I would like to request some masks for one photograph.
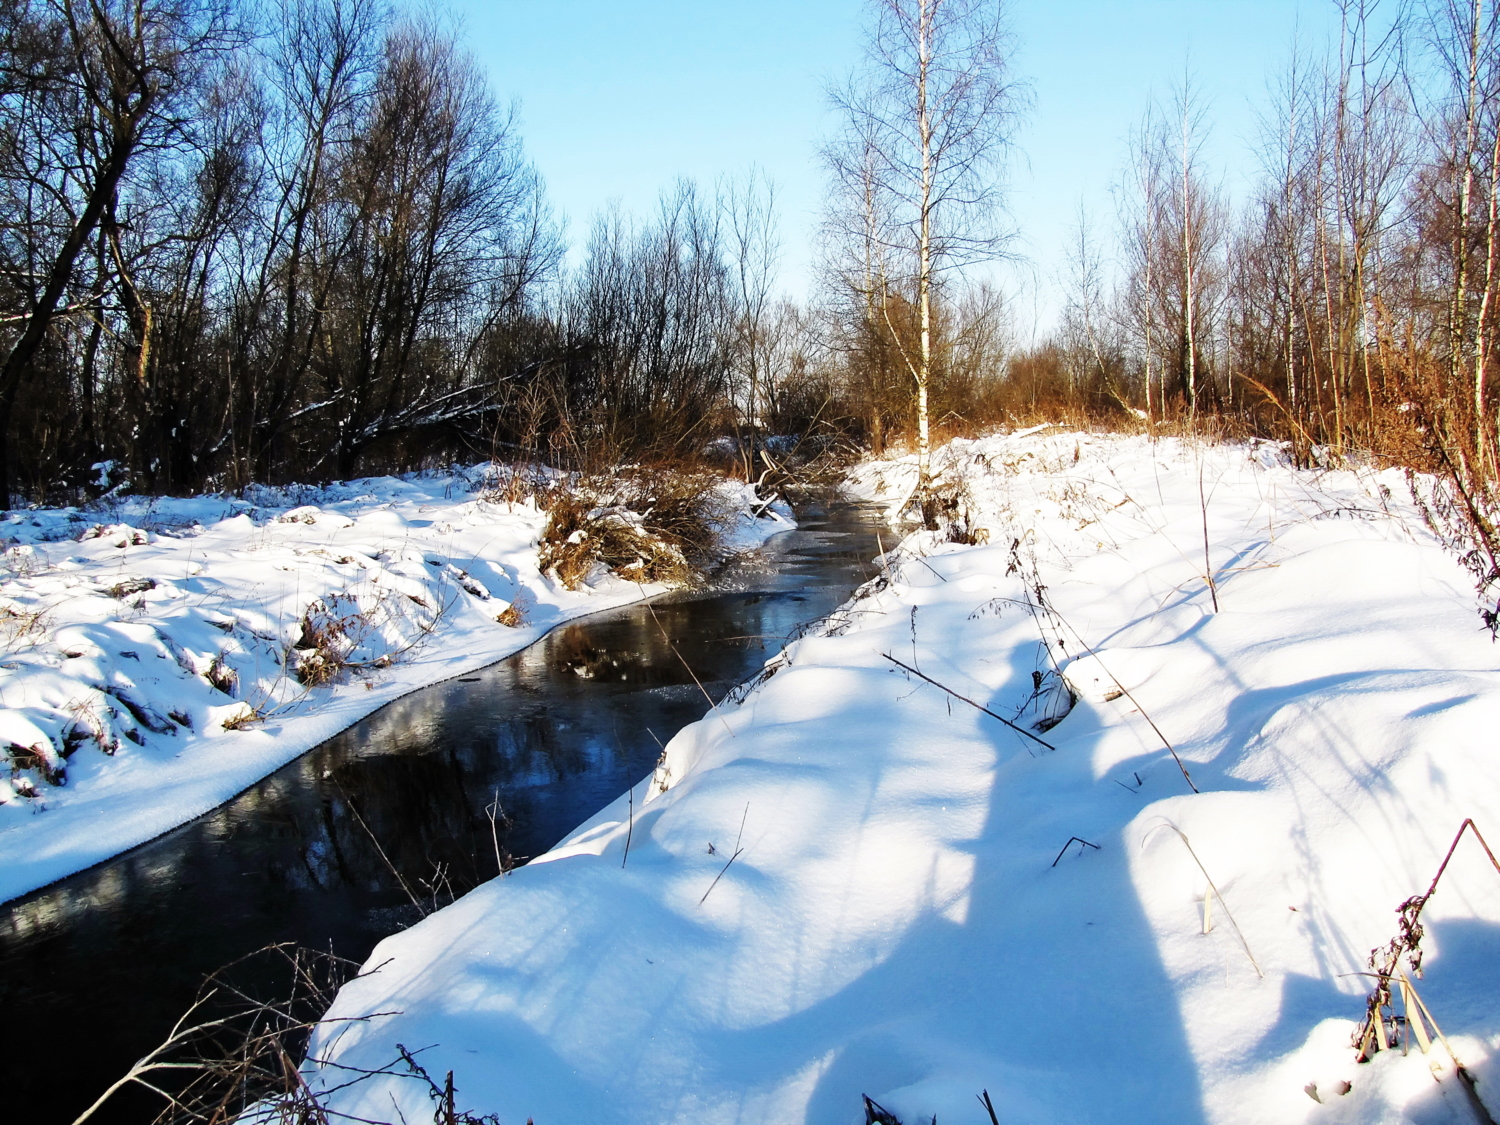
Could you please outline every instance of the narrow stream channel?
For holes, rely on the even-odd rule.
[[[295,942],[361,961],[381,938],[412,923],[420,914],[389,867],[425,897],[424,883],[440,886],[440,903],[497,874],[487,806],[497,799],[513,823],[502,844],[519,859],[541,853],[651,770],[670,735],[708,710],[704,692],[716,699],[758,669],[799,626],[831,612],[868,576],[877,550],[873,517],[856,507],[834,504],[801,512],[801,526],[720,572],[709,589],[597,615],[559,628],[528,649],[479,673],[426,688],[388,706],[275,773],[228,804],[137,850],[0,908],[0,1008],[7,1032],[0,1072],[0,1117],[30,1125],[66,1125],[136,1059],[156,1045],[192,999],[205,973],[271,942]],[[154,1118],[161,1101],[141,1091],[110,1102],[93,1121],[138,1125]]]

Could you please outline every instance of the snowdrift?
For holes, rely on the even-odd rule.
[[[0,750],[8,750],[9,776],[0,776],[0,902],[101,861],[205,812],[373,710],[411,690],[482,666],[517,651],[563,620],[659,593],[662,587],[624,581],[601,568],[573,591],[539,571],[537,543],[548,516],[532,502],[504,503],[491,465],[463,472],[357,480],[324,488],[259,489],[244,498],[122,498],[95,510],[47,509],[13,513],[0,524],[9,576],[0,586]],[[765,506],[748,486],[726,481],[715,500],[724,551],[744,550],[793,525],[785,505]]]
[[[902,1120],[981,1125],[987,1089],[1002,1123],[1448,1122],[1478,1120],[1453,1072],[1457,1055],[1493,1113],[1500,1112],[1500,876],[1471,838],[1461,844],[1423,916],[1426,976],[1411,980],[1446,1038],[1425,1054],[1414,1037],[1360,1065],[1351,1044],[1365,1010],[1369,951],[1395,937],[1398,904],[1424,891],[1465,816],[1500,843],[1496,646],[1480,627],[1471,580],[1425,528],[1398,473],[1298,472],[1271,445],[1210,447],[1053,431],[951,443],[936,462],[968,546],[912,534],[883,559],[884,576],[770,664],[758,683],[672,739],[660,769],[545,856],[382,943],[329,1015],[399,1014],[329,1026],[313,1045],[308,1079],[328,1089],[417,1046],[432,1074],[454,1070],[462,1104],[513,1122],[856,1123],[866,1094]],[[336,1093],[335,1108],[364,1119],[427,1119],[425,1086],[378,1076]],[[868,463],[855,476],[856,491],[899,512],[916,478],[914,463]]]

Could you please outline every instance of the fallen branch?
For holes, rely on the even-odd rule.
[[[744,850],[741,845],[743,830],[748,813],[748,802],[742,816],[742,822],[736,840],[736,845],[732,854],[700,900],[700,905],[704,902],[730,866]]]
[[[1147,712],[1118,678],[1108,671],[1098,654],[1057,610],[1039,596],[1042,609],[1049,613],[1071,633],[1079,645],[1091,656],[1124,696],[1132,703],[1147,722],[1170,753],[1191,790],[1196,794],[1200,792],[1174,747]]]
[[[997,714],[988,708],[951,689],[914,668],[887,654],[881,653],[884,658],[956,698],[985,713],[1011,729],[1051,751],[1055,751],[1056,747],[1014,723]]]

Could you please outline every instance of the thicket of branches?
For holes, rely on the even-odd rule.
[[[180,492],[418,467],[448,457],[498,454],[588,465],[698,451],[712,436],[817,412],[796,386],[809,327],[805,314],[771,299],[776,249],[770,187],[755,176],[724,184],[712,198],[687,183],[665,193],[658,213],[639,221],[608,213],[595,222],[580,269],[561,273],[562,241],[521,145],[515,110],[496,104],[474,62],[442,25],[373,0],[294,0],[264,7],[248,0],[0,0],[0,495],[16,500],[70,499],[124,480],[141,492]]]
[[[1484,0],[1342,0],[1343,33],[1326,58],[1296,57],[1279,79],[1259,144],[1261,179],[1253,198],[1232,204],[1204,161],[1204,111],[1189,86],[1136,130],[1116,231],[1096,234],[1082,215],[1062,265],[1070,300],[1058,331],[1036,348],[1014,349],[1000,292],[964,276],[964,268],[1005,253],[1000,173],[1019,96],[1007,70],[1008,41],[993,0],[872,0],[867,68],[835,97],[847,127],[827,152],[833,176],[820,293],[806,306],[776,298],[775,193],[756,175],[707,189],[681,182],[644,218],[609,212],[594,221],[576,269],[562,269],[562,243],[510,109],[496,104],[472,61],[442,26],[371,0],[0,0],[0,490],[21,501],[71,497],[124,477],[142,491],[188,491],[418,467],[451,457],[496,455],[586,468],[695,455],[730,434],[747,473],[760,473],[766,435],[821,432],[881,450],[892,437],[920,439],[923,415],[940,431],[1065,412],[1136,424],[1210,424],[1287,439],[1300,459],[1364,457],[1436,471],[1446,483],[1428,501],[1477,536],[1476,570],[1500,571],[1500,395],[1494,369],[1500,306],[1500,13]]]
[[[1106,285],[1099,243],[1081,217],[1067,270],[1070,297],[1061,328],[1043,347],[1011,360],[1010,397],[1018,400],[1027,378],[1052,402],[1119,419],[1133,414],[1146,423],[1203,424],[1285,439],[1302,462],[1372,461],[1434,472],[1443,484],[1424,496],[1437,520],[1471,549],[1467,559],[1485,584],[1500,576],[1495,516],[1500,509],[1500,396],[1495,369],[1500,303],[1500,10],[1482,0],[1429,0],[1412,6],[1341,0],[1342,34],[1326,59],[1293,58],[1276,84],[1259,143],[1260,183],[1251,198],[1233,207],[1204,164],[1205,119],[1190,85],[1181,90],[1173,106],[1148,112],[1134,139],[1120,222],[1121,269],[1118,284]]]

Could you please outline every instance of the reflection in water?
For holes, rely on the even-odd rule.
[[[276,941],[294,941],[362,961],[380,938],[403,927],[431,908],[495,875],[506,851],[521,859],[538,855],[652,769],[668,736],[706,712],[705,690],[715,699],[760,668],[798,625],[832,611],[865,577],[876,550],[873,527],[857,509],[805,512],[802,527],[721,573],[710,590],[610,612],[567,625],[505,662],[398,700],[259,783],[234,801],[114,861],[0,908],[0,1008],[9,1031],[1,1096],[8,1120],[64,1124],[160,1039],[191,999],[204,974],[251,950]],[[119,1099],[95,1121],[148,1122],[161,1103],[143,1093]],[[503,819],[493,827],[486,809],[499,804]]]

